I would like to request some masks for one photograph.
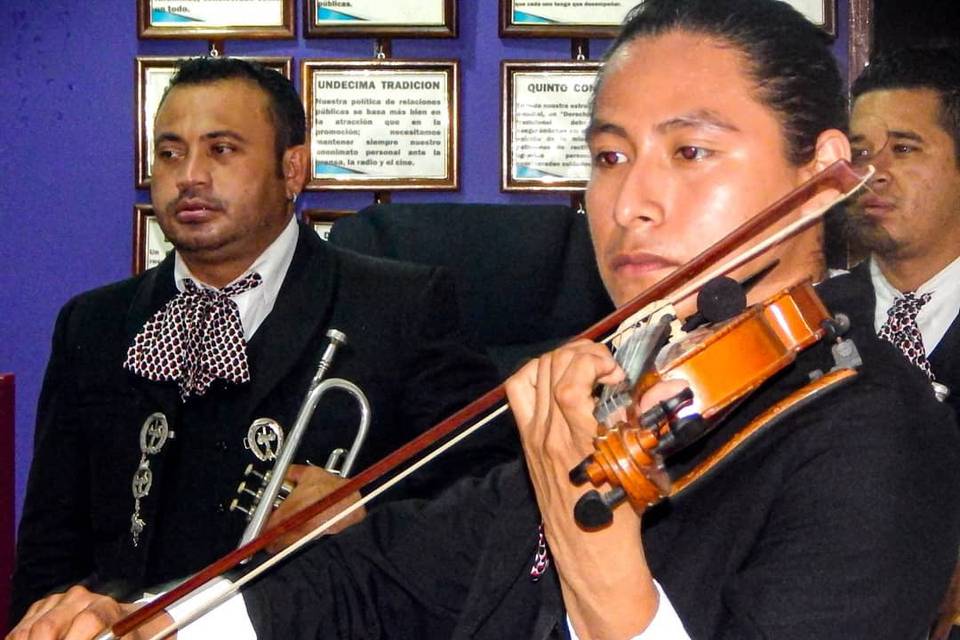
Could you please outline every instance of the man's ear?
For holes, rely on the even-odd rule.
[[[839,160],[851,160],[851,148],[848,138],[841,131],[834,129],[822,131],[817,140],[814,158],[801,169],[800,174],[801,179],[805,181],[811,178]],[[821,210],[829,206],[842,195],[839,190],[830,188],[823,191],[809,200],[802,206],[802,210],[809,212]]]
[[[851,160],[851,149],[849,141],[845,134],[836,129],[829,129],[820,133],[816,142],[814,158],[804,167],[804,179],[808,179],[814,175],[824,170],[838,160]]]
[[[308,160],[308,153],[305,145],[296,145],[286,149],[283,156],[282,164],[283,176],[288,196],[301,193],[307,180]]]

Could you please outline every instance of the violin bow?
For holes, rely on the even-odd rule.
[[[94,640],[116,640],[145,624],[176,603],[180,619],[154,635],[150,640],[159,640],[170,635],[237,593],[243,586],[321,535],[340,521],[506,411],[505,388],[502,383],[405,445],[365,469],[324,497],[262,533],[259,537],[225,555],[169,591],[117,622],[97,636]],[[698,289],[709,279],[729,272],[812,225],[832,207],[850,196],[866,184],[873,172],[872,166],[863,174],[857,172],[848,161],[839,160],[742,224],[698,255],[574,338],[592,340],[611,333],[626,320],[657,301],[678,302]],[[502,404],[444,444],[394,475],[390,479],[242,577],[221,587],[201,588],[266,547],[283,535],[304,525],[310,520],[374,481],[379,479],[498,404]],[[747,242],[768,230],[804,204],[830,189],[838,190],[839,195],[721,266],[716,264]]]

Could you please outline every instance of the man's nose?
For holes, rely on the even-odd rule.
[[[875,170],[874,174],[870,179],[868,183],[871,188],[880,189],[886,188],[892,180],[891,167],[892,166],[893,154],[888,144],[869,158],[869,164],[873,166]]]
[[[630,169],[620,185],[614,208],[614,218],[618,225],[626,227],[638,224],[661,224],[664,219],[664,211],[660,196],[664,182],[654,169],[635,164]]]
[[[177,180],[177,185],[180,190],[199,185],[206,185],[210,183],[210,161],[205,154],[197,152],[190,152],[180,165]]]

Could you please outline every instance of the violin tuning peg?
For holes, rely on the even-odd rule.
[[[707,424],[700,414],[692,414],[674,420],[669,423],[669,432],[661,438],[656,450],[658,454],[665,457],[692,444],[706,432]]]
[[[613,518],[613,509],[626,498],[626,493],[622,487],[616,487],[603,495],[595,490],[591,490],[580,498],[574,508],[574,516],[577,523],[587,529],[596,529],[609,525]]]
[[[594,459],[592,455],[587,457],[576,466],[570,470],[568,475],[571,483],[579,487],[589,481],[589,477],[587,471],[588,466],[593,463]]]

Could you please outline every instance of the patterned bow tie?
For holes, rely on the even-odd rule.
[[[184,401],[191,395],[202,396],[214,380],[221,379],[237,384],[249,381],[250,375],[238,305],[230,298],[261,285],[262,279],[259,274],[253,273],[221,290],[200,287],[190,279],[184,280],[185,290],[173,298],[147,322],[128,350],[123,367],[145,378],[155,381],[178,381],[181,397]]]
[[[924,349],[922,338],[917,322],[917,316],[920,310],[931,298],[931,293],[926,293],[918,297],[913,293],[907,293],[896,299],[894,304],[887,312],[888,317],[878,333],[879,338],[886,340],[898,348],[910,362],[917,366],[933,381],[934,377]]]

